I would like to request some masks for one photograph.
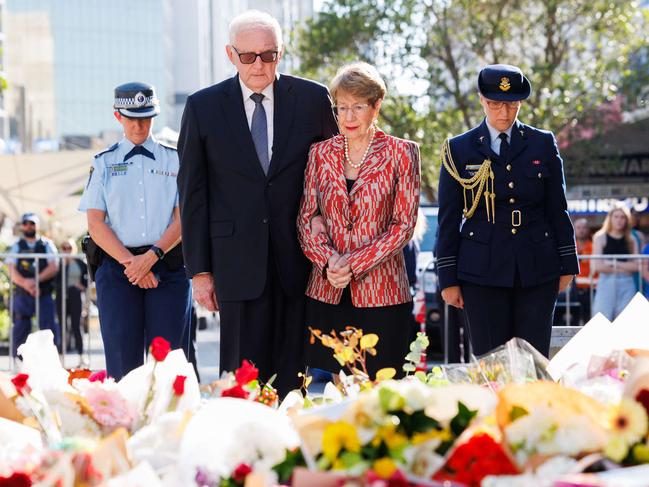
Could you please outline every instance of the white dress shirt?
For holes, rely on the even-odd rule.
[[[272,151],[274,128],[273,124],[274,116],[274,102],[273,83],[271,83],[261,92],[264,96],[262,103],[266,114],[268,139],[268,160],[270,161],[272,157]],[[243,83],[239,76],[239,81],[241,86],[246,116],[249,128],[251,128],[252,119],[255,107],[255,103],[250,97],[254,92]]]
[[[496,129],[490,125],[488,121],[485,122],[489,131],[490,137],[490,144],[492,149],[496,154],[500,155],[500,150],[501,140],[499,136],[501,132]],[[508,135],[507,142],[511,145],[511,136],[512,130],[514,123],[508,129],[503,132]]]

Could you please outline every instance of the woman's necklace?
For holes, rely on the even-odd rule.
[[[372,134],[370,140],[364,153],[362,157],[358,163],[354,164],[351,160],[349,153],[349,147],[348,140],[346,136],[344,138],[344,149],[346,162],[353,168],[356,169],[360,168],[363,164],[369,152],[375,134],[375,130],[372,130]]]

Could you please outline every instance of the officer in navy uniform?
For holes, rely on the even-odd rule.
[[[134,82],[118,86],[115,90],[114,116],[124,128],[124,139],[95,157],[79,209],[87,213],[89,234],[105,255],[95,274],[101,332],[104,344],[108,375],[118,379],[143,363],[145,353],[154,337],[160,336],[168,340],[173,348],[181,348],[184,329],[189,325],[191,305],[190,283],[185,274],[179,242],[181,237],[176,179],[179,167],[179,160],[175,148],[160,143],[151,135],[152,118],[159,114],[159,103],[152,85]]]
[[[23,235],[10,249],[10,253],[17,254],[51,254],[52,258],[42,258],[38,259],[25,257],[7,259],[10,277],[15,287],[15,294],[13,306],[12,353],[15,358],[17,354],[17,348],[26,341],[32,327],[32,318],[36,312],[36,297],[38,297],[39,313],[39,328],[52,330],[56,344],[60,345],[60,333],[58,324],[55,319],[55,308],[52,294],[54,287],[54,278],[58,272],[57,251],[52,241],[38,234],[39,218],[35,213],[25,213],[21,219],[21,230]],[[36,277],[38,273],[38,287]]]
[[[465,309],[473,351],[479,356],[515,337],[522,337],[546,356],[549,352],[553,312],[558,292],[565,289],[579,271],[574,232],[567,210],[563,165],[553,133],[522,124],[517,118],[523,100],[529,97],[532,87],[519,68],[508,65],[489,65],[480,71],[478,78],[479,97],[486,116],[480,125],[444,143],[438,193],[439,205],[439,225],[436,249],[437,267],[442,296],[447,304]]]

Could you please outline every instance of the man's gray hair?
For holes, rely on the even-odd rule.
[[[270,14],[256,10],[249,10],[238,15],[230,22],[229,29],[229,37],[231,45],[235,45],[235,40],[238,34],[242,31],[257,28],[267,29],[273,31],[277,41],[278,47],[281,50],[283,44],[281,27],[278,21],[273,17]]]

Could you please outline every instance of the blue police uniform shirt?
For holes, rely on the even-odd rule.
[[[499,136],[501,132],[496,129],[489,124],[487,120],[484,120],[490,135],[490,139],[491,147],[494,152],[499,155],[500,153],[500,148],[502,141]],[[501,133],[506,133],[507,137],[508,143],[511,143],[511,134],[514,123],[509,128]]]
[[[40,235],[36,235],[36,239],[34,242],[30,242],[26,241],[27,246],[31,251],[35,248],[37,239],[41,239],[45,246],[45,253],[54,255],[58,254],[56,247],[53,242],[49,239]],[[15,254],[19,253],[19,246],[17,240],[10,248],[9,253]],[[16,264],[17,259],[13,258],[7,258],[6,261],[9,264]],[[52,262],[56,261],[56,257],[48,258],[47,259],[48,262]]]
[[[173,211],[178,206],[177,175],[179,168],[179,161],[176,149],[160,144],[151,134],[142,145],[144,150],[138,149],[132,142],[125,138],[107,150],[95,156],[90,175],[79,205],[79,210],[98,209],[106,212],[106,222],[123,244],[128,247],[151,245],[158,241],[173,219]]]

